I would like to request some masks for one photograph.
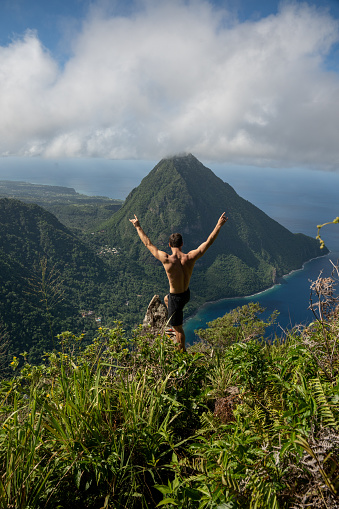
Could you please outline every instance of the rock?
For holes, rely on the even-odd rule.
[[[215,403],[214,416],[218,418],[224,424],[235,421],[235,417],[233,411],[236,405],[240,403],[240,400],[237,396],[239,395],[239,388],[235,386],[231,386],[226,389],[226,391],[229,395],[226,397],[216,399]]]
[[[143,331],[154,334],[163,333],[165,329],[168,318],[167,308],[164,303],[162,303],[158,295],[154,295],[148,306],[143,322]]]

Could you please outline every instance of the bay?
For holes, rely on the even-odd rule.
[[[205,329],[208,322],[212,321],[224,315],[237,307],[245,305],[251,302],[258,302],[265,310],[262,316],[266,318],[276,310],[279,312],[274,328],[269,331],[272,335],[276,334],[280,337],[285,335],[287,331],[298,325],[304,325],[314,321],[314,316],[310,308],[311,283],[316,280],[319,275],[323,277],[328,277],[332,274],[333,267],[330,260],[337,264],[339,257],[339,250],[320,258],[315,259],[306,263],[302,269],[294,272],[282,278],[282,282],[267,290],[255,295],[241,298],[227,299],[220,300],[216,302],[207,303],[202,307],[198,311],[194,316],[185,321],[184,326],[187,344],[193,344],[198,338],[194,331],[198,329]]]

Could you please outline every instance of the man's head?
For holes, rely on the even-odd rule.
[[[169,239],[169,243],[170,247],[177,248],[178,248],[182,247],[183,243],[183,241],[182,237],[180,233],[174,233],[170,235]]]

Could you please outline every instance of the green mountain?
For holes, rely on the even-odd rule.
[[[117,318],[114,310],[126,299],[126,293],[121,284],[121,274],[108,270],[105,259],[98,256],[95,251],[83,243],[53,215],[37,205],[22,203],[16,199],[0,199],[0,339],[4,336],[9,344],[9,354],[30,351],[31,359],[38,358],[44,351],[55,347],[56,335],[62,331],[67,330],[74,332],[90,332],[97,328],[98,324],[95,320],[99,316],[105,316],[106,323]],[[112,299],[107,293],[107,288],[117,287],[121,292]],[[98,245],[97,252],[102,248]]]
[[[168,238],[170,234],[177,231],[183,234],[185,251],[195,248],[205,240],[214,227],[221,213],[225,210],[229,220],[221,231],[217,240],[196,266],[191,283],[191,287],[198,302],[226,297],[249,295],[269,287],[281,276],[295,269],[300,268],[305,261],[324,254],[316,240],[301,234],[293,234],[252,204],[240,197],[232,187],[223,181],[191,155],[162,159],[129,195],[121,209],[113,215],[106,225],[106,231],[110,244],[122,249],[126,258],[137,261],[154,281],[154,291],[166,291],[167,286],[166,277],[159,264],[142,244],[129,220],[136,213],[145,232],[159,249],[168,250]]]

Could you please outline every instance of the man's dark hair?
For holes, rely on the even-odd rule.
[[[182,237],[180,233],[174,233],[170,235],[169,239],[169,243],[171,247],[175,247],[177,248],[182,246],[183,245],[183,241]]]

